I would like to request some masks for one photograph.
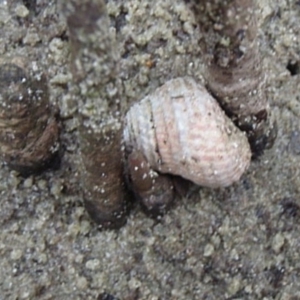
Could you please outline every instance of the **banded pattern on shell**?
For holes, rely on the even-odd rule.
[[[126,151],[131,152],[133,148],[142,152],[152,168],[157,171],[181,176],[199,185],[215,188],[228,186],[239,179],[249,164],[251,156],[250,146],[244,133],[239,130],[221,109],[216,100],[208,93],[204,87],[197,83],[191,78],[185,77],[174,79],[169,81],[139,102],[133,105],[126,115],[124,131],[124,139]]]

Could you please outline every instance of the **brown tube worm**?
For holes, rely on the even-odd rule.
[[[128,209],[125,184],[123,178],[123,154],[121,141],[122,121],[124,110],[120,95],[122,88],[118,79],[118,65],[119,57],[113,32],[111,31],[104,1],[100,0],[69,0],[63,2],[62,8],[67,20],[70,40],[71,54],[71,69],[75,83],[78,88],[74,87],[76,100],[78,103],[79,135],[81,159],[81,181],[86,209],[94,220],[103,228],[118,228],[125,223]]]
[[[135,196],[141,203],[146,213],[155,218],[165,214],[174,201],[175,194],[174,187],[171,176],[167,175],[161,174],[153,170],[141,151],[137,150],[134,150],[128,154],[126,162],[126,169],[128,173],[127,175],[129,185]]]
[[[211,92],[218,100],[223,108],[227,113],[243,131],[247,134],[252,150],[254,156],[259,155],[265,148],[269,148],[273,145],[277,131],[275,123],[272,117],[268,101],[265,90],[265,75],[260,54],[257,35],[256,8],[254,0],[232,0],[222,1],[218,0],[206,1],[198,1],[197,14],[198,19],[203,35],[203,48],[205,55],[206,70],[204,75],[206,79],[208,88]]]
[[[49,102],[49,96],[47,82],[46,78],[41,70],[34,71],[23,58],[4,59],[0,66],[0,155],[4,162],[12,169],[16,170],[25,176],[42,171],[46,168],[52,166],[56,157],[58,159],[59,141],[59,127],[57,117]]]

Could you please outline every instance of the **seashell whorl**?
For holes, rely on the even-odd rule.
[[[225,114],[219,106],[216,100],[208,93],[204,87],[197,83],[191,78],[186,77],[170,80],[153,93],[131,107],[125,118],[124,139],[127,151],[134,149],[141,151],[153,169],[162,173],[168,173],[181,176],[199,185],[215,188],[228,186],[237,181],[248,167],[251,156],[250,147],[245,134],[241,132]]]

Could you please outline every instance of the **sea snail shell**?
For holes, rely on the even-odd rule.
[[[249,165],[251,157],[250,147],[245,134],[238,129],[222,110],[215,99],[208,93],[204,87],[197,83],[191,78],[185,77],[171,80],[167,82],[153,93],[132,106],[125,117],[124,139],[126,152],[130,153],[137,150],[142,152],[145,158],[153,169],[161,173],[167,173],[180,176],[199,185],[213,188],[229,186],[240,178]]]

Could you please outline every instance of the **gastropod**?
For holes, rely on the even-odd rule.
[[[209,94],[205,87],[188,77],[183,77],[170,80],[146,97],[132,106],[126,115],[123,135],[127,157],[138,151],[142,154],[149,166],[148,176],[152,170],[161,174],[167,174],[178,175],[199,185],[213,188],[224,187],[228,186],[239,180],[249,165],[251,158],[251,150],[246,135],[236,127],[230,118],[226,116],[216,100]],[[134,178],[132,167],[129,172],[129,177]],[[139,190],[138,185],[134,190]]]

